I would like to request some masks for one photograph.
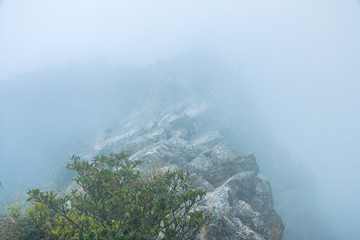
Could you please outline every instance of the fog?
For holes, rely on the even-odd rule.
[[[2,0],[0,4],[0,88],[13,89],[22,84],[22,91],[15,94],[0,90],[0,94],[9,94],[11,102],[0,102],[0,112],[8,114],[0,117],[0,124],[4,124],[9,119],[20,119],[18,124],[14,121],[11,126],[0,126],[0,130],[7,131],[7,138],[0,136],[0,173],[4,174],[16,165],[9,162],[23,163],[27,151],[32,151],[34,156],[50,158],[61,151],[71,151],[69,142],[89,138],[116,120],[112,118],[95,118],[90,122],[83,124],[93,113],[84,105],[99,106],[118,93],[113,89],[106,89],[106,83],[81,89],[81,79],[111,78],[113,73],[146,78],[143,68],[172,58],[195,49],[205,49],[215,54],[222,63],[241,75],[241,81],[246,83],[260,113],[271,132],[273,141],[287,151],[292,160],[309,167],[315,177],[319,203],[329,219],[330,225],[338,239],[359,239],[360,193],[360,106],[360,2],[355,0],[336,0],[210,1],[159,1],[125,1],[105,0],[52,1],[40,0],[27,1],[15,0]],[[68,78],[66,74],[72,75],[67,85],[51,87],[59,90],[58,95],[49,94],[47,98],[56,102],[60,96],[70,96],[71,103],[65,97],[63,107],[73,118],[61,116],[62,110],[52,106],[40,107],[44,98],[32,96],[44,96],[44,92],[54,79]],[[34,115],[32,108],[46,109],[49,126],[33,125],[38,128],[28,129],[21,118],[34,122],[43,116]],[[78,90],[91,94],[97,88],[103,97],[84,102],[76,98]],[[20,171],[20,176],[30,174],[33,169],[53,167],[33,160],[33,164]],[[32,85],[28,80],[39,76],[43,79],[35,82],[39,87],[39,92],[26,92],[27,84]],[[18,140],[24,135],[37,137],[37,139],[28,139],[28,145],[17,146]],[[115,105],[102,110],[101,116],[120,111]],[[71,69],[61,77],[53,73],[51,69]],[[88,75],[72,70],[72,66],[81,66]],[[13,105],[20,106],[24,113],[11,112]],[[53,149],[48,152],[33,152],[44,147]],[[66,156],[58,156],[53,160],[60,164]],[[56,130],[57,121],[69,121]],[[42,132],[41,128],[56,129],[52,132]],[[124,72],[116,69],[132,66]],[[227,82],[229,86],[238,86],[236,82]],[[22,99],[33,99],[23,105]],[[0,182],[5,182],[0,174]],[[70,85],[75,89],[66,89]]]

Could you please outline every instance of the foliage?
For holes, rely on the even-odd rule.
[[[18,225],[14,222],[13,222],[9,216],[1,215],[0,216],[0,239],[3,240],[7,240],[9,239],[14,240],[19,239],[18,237],[19,229]]]
[[[92,161],[80,161],[79,157],[73,156],[72,162],[67,165],[68,169],[76,172],[78,176],[74,179],[79,188],[74,189],[63,197],[59,197],[56,192],[43,192],[38,189],[29,190],[29,201],[33,201],[34,205],[29,209],[22,222],[22,234],[27,233],[26,239],[129,239],[133,240],[152,239],[193,239],[195,234],[208,218],[203,216],[203,211],[196,211],[196,204],[204,197],[205,192],[201,190],[191,190],[188,185],[187,176],[183,171],[177,169],[173,171],[156,171],[152,170],[145,173],[137,169],[141,161],[130,161],[128,153],[122,152],[117,154],[113,153],[107,155],[95,156]]]
[[[21,218],[21,214],[20,207],[16,205],[6,206],[7,214],[8,215],[1,214],[0,217],[0,240],[6,240],[10,239],[13,240],[20,239],[19,236],[19,228],[18,223]]]
[[[11,206],[6,207],[9,216],[12,221],[12,222],[17,223],[19,220],[21,216],[20,206],[13,205]]]
[[[53,216],[53,212],[44,204],[37,202],[35,202],[32,206],[28,208],[26,215],[19,221],[20,233],[19,232],[20,239],[40,239],[38,240],[47,239],[57,239],[52,236],[50,231],[52,223],[54,220]]]

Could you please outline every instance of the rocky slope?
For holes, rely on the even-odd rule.
[[[334,239],[317,197],[316,182],[309,169],[294,162],[284,149],[278,146],[256,106],[256,101],[242,82],[242,77],[233,73],[211,56],[191,54],[145,67],[125,67],[109,68],[101,64],[46,70],[16,78],[11,81],[0,83],[0,174],[3,185],[8,192],[12,190],[26,193],[26,189],[38,187],[43,182],[46,174],[55,187],[49,189],[61,189],[72,180],[67,172],[60,172],[56,178],[51,170],[69,160],[65,157],[74,154],[89,158],[95,154],[125,149],[133,151],[133,156],[145,160],[144,166],[161,161],[165,165],[185,168],[193,174],[194,184],[209,191],[208,197],[217,193],[223,200],[212,204],[207,197],[205,205],[218,206],[218,221],[202,231],[202,236],[208,236],[226,223],[229,230],[246,226],[262,238],[270,235],[271,222],[277,226],[272,234],[276,235],[282,228],[282,224],[275,224],[278,220],[270,220],[274,216],[268,184],[258,173],[258,167],[271,183],[275,210],[280,214],[285,225],[284,240]],[[257,225],[243,215],[248,215],[257,220],[256,213],[260,214],[262,223]],[[232,185],[238,182],[245,185],[241,194]],[[254,156],[238,150],[254,152]],[[0,196],[0,212],[3,202]],[[242,212],[235,209],[249,209]],[[255,189],[264,189],[261,193]]]
[[[254,155],[248,152],[236,151],[229,146],[218,131],[208,129],[200,120],[210,107],[206,103],[200,104],[194,103],[178,104],[172,112],[165,112],[158,117],[148,118],[143,118],[144,108],[140,109],[124,119],[113,133],[100,136],[93,149],[84,156],[88,158],[95,154],[102,154],[112,152],[118,152],[124,149],[132,151],[131,159],[143,160],[141,167],[145,168],[155,164],[167,167],[185,169],[190,175],[190,180],[194,188],[202,188],[208,192],[205,198],[198,207],[213,216],[213,221],[202,229],[198,236],[198,240],[245,239],[281,239],[284,230],[284,226],[279,215],[275,212],[270,184],[259,172],[259,168]]]

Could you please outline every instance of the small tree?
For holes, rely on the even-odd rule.
[[[31,208],[32,213],[41,206],[46,210],[46,220],[41,220],[42,227],[51,236],[60,239],[129,239],[134,240],[139,239],[192,239],[207,219],[202,212],[195,209],[196,204],[203,199],[205,192],[201,190],[190,190],[187,180],[187,175],[180,170],[168,171],[152,171],[145,174],[138,169],[139,161],[130,161],[128,153],[122,152],[117,154],[113,153],[94,157],[92,161],[80,161],[79,157],[73,156],[72,162],[68,164],[67,168],[76,172],[77,176],[74,180],[79,186],[63,197],[59,197],[56,192],[43,192],[38,189],[29,190],[29,200],[35,201],[36,207]]]

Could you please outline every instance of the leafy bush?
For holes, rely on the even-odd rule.
[[[25,216],[17,223],[20,228],[19,235],[19,239],[40,239],[38,240],[45,239],[57,239],[52,237],[50,229],[51,229],[51,223],[54,221],[53,214],[48,207],[44,204],[37,202],[35,202],[32,206],[28,208]]]
[[[9,216],[1,215],[0,216],[0,239],[3,240],[14,240],[18,239],[19,229],[18,225],[13,221],[11,219]]]
[[[202,211],[196,210],[196,204],[204,197],[205,192],[201,190],[190,190],[187,180],[187,175],[182,171],[177,169],[173,171],[156,171],[142,172],[137,168],[141,161],[130,161],[128,153],[122,152],[117,154],[113,153],[94,157],[92,161],[80,161],[79,157],[73,156],[72,162],[67,165],[68,169],[76,172],[78,176],[74,179],[79,187],[60,198],[56,192],[43,192],[38,189],[29,190],[29,201],[33,201],[34,205],[30,207],[21,224],[21,231],[24,239],[129,239],[133,240],[164,239],[193,239],[195,234],[208,218],[204,216]]]

